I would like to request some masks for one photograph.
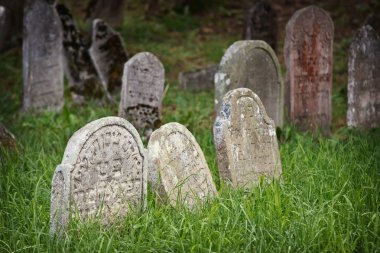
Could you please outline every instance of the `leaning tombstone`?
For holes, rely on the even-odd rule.
[[[269,3],[259,0],[249,9],[246,15],[243,36],[243,40],[263,40],[271,46],[274,51],[276,51],[277,43],[277,17],[276,13],[272,8]]]
[[[148,145],[148,156],[149,180],[154,190],[160,194],[163,198],[167,197],[172,205],[183,204],[188,207],[192,207],[197,203],[201,203],[212,197],[217,195],[217,191],[213,182],[211,174],[202,151],[192,134],[182,125],[178,123],[168,123],[152,133]]]
[[[185,72],[180,72],[178,78],[181,88],[185,90],[198,91],[204,91],[212,89],[214,86],[214,78],[216,71],[217,73],[218,65],[210,65],[203,68],[199,68],[191,71]]]
[[[331,118],[332,67],[332,58],[333,46],[334,26],[329,14],[319,7],[312,6],[296,11],[286,26],[286,31],[285,46],[284,50],[287,73],[285,85],[285,99],[290,121],[298,128],[305,131],[308,130],[313,132],[320,129],[325,133],[330,132]]]
[[[46,109],[53,111],[60,111],[64,103],[63,63],[62,62],[62,32],[58,16],[53,5],[43,0],[33,0],[26,3],[24,14],[23,62],[23,77],[24,81],[23,88],[23,103],[22,108],[23,112],[32,110],[39,111]]]
[[[104,87],[107,91],[111,93],[115,91],[118,87],[120,92],[121,84],[121,78],[123,70],[123,65],[128,59],[127,53],[122,39],[119,33],[115,32],[110,26],[100,19],[96,19],[93,21],[92,36],[92,44],[89,50],[90,55]]]
[[[261,177],[268,180],[280,177],[282,169],[276,134],[276,129],[273,120],[268,117],[264,107],[259,97],[253,92],[246,88],[238,88],[227,93],[224,97],[214,125],[214,141],[216,150],[218,166],[221,178],[230,183],[235,187],[241,187],[248,189],[258,184]]]
[[[370,26],[366,25],[359,30],[351,43],[349,51],[348,68],[348,100],[347,123],[348,127],[353,127],[361,129],[367,129],[374,128],[380,125],[380,40],[378,35],[374,29]]]
[[[106,117],[94,121],[84,126],[71,137],[66,147],[61,164],[56,167],[52,182],[50,219],[51,223],[50,231],[52,235],[61,234],[67,226],[71,217],[77,214],[81,220],[93,218],[99,218],[104,226],[124,217],[129,213],[145,206],[147,181],[147,161],[143,145],[136,129],[127,121],[118,117]]]
[[[282,127],[283,121],[283,83],[278,60],[272,48],[265,41],[238,41],[230,46],[225,53],[220,63],[218,71],[215,75],[215,109],[218,113],[223,96],[230,90],[244,87],[252,90],[262,99],[263,103],[267,110],[268,114],[274,121],[277,127]]]
[[[119,109],[119,116],[128,119],[144,136],[149,137],[153,130],[160,124],[161,104],[163,95],[165,74],[163,65],[156,56],[148,52],[143,52],[135,55],[125,63],[122,81],[121,99]]]

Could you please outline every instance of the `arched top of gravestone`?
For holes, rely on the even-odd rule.
[[[372,26],[368,25],[365,25],[360,28],[355,35],[350,46],[350,54],[358,52],[356,51],[361,51],[365,52],[368,48],[364,46],[367,43],[373,43],[373,41],[378,41],[380,40],[378,35]]]

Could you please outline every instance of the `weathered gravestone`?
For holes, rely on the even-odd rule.
[[[101,80],[105,89],[109,92],[113,92],[117,88],[121,88],[121,78],[123,70],[123,65],[128,59],[128,57],[120,34],[116,32],[109,26],[103,21],[99,19],[95,19],[93,22],[92,39],[92,44],[90,50],[89,48],[90,55]]]
[[[238,187],[250,188],[259,182],[261,175],[265,178],[276,178],[280,176],[282,172],[281,163],[276,134],[276,129],[273,120],[268,117],[264,107],[260,99],[255,93],[248,89],[244,88],[238,88],[227,93],[223,99],[222,106],[218,113],[214,126],[214,140],[217,156],[218,166],[221,178],[232,183],[233,186]]]
[[[332,59],[334,28],[333,23],[328,13],[316,6],[311,6],[297,11],[287,23],[286,28],[285,48],[284,50],[287,73],[285,85],[285,98],[290,121],[300,129],[305,130],[315,131],[320,128],[323,132],[328,133],[330,128],[331,120],[331,102],[332,80]]]
[[[119,109],[119,116],[127,119],[143,134],[148,137],[149,137],[154,128],[160,124],[161,105],[164,87],[165,72],[162,63],[153,54],[146,52],[135,54],[124,66],[124,71],[122,81],[121,99]]]
[[[108,224],[113,222],[117,219],[125,217],[129,212],[145,205],[147,181],[147,162],[143,145],[139,135],[134,127],[124,119],[117,117],[105,117],[88,124],[76,132],[69,140],[61,164],[56,167],[52,182],[50,218],[51,222],[51,234],[58,234],[65,229],[72,215],[77,212],[82,220],[98,216],[103,224]]]
[[[223,96],[230,90],[243,87],[253,90],[261,99],[269,115],[274,121],[277,126],[281,127],[283,123],[283,83],[278,60],[274,52],[266,42],[262,41],[238,41],[229,47],[225,53],[220,63],[218,71],[215,75],[215,108],[218,113]]]
[[[271,46],[274,51],[276,51],[277,43],[277,15],[276,13],[269,4],[261,0],[258,0],[248,11],[245,20],[244,30],[243,35],[243,39],[248,40],[263,40]]]
[[[380,125],[380,40],[375,30],[371,26],[367,25],[359,30],[352,42],[349,50],[348,71],[348,100],[347,125],[351,127],[356,127],[360,129],[367,129],[376,127]]]
[[[153,189],[163,196],[168,197],[172,205],[182,203],[192,208],[196,203],[201,202],[210,197],[216,196],[217,192],[204,156],[202,151],[192,134],[182,125],[178,123],[168,123],[152,133],[148,145],[148,155],[149,181],[152,185]]]
[[[186,90],[201,91],[212,89],[214,86],[214,78],[216,71],[217,73],[218,65],[209,65],[209,66],[191,71],[187,72],[180,72],[178,77],[180,85],[181,85],[182,89]]]
[[[62,32],[59,19],[54,7],[54,5],[50,4],[43,0],[32,0],[25,6],[24,19],[23,57],[23,77],[24,81],[23,88],[23,111],[48,109],[54,111],[58,111],[62,108],[64,101],[63,65],[62,56]]]

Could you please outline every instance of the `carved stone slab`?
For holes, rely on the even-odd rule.
[[[261,98],[269,116],[274,119],[276,126],[282,127],[283,121],[283,83],[278,60],[274,52],[266,42],[262,41],[238,41],[230,46],[225,53],[220,63],[218,71],[215,75],[215,108],[218,113],[223,96],[230,90],[243,87],[251,89]]]
[[[24,13],[24,27],[23,50],[23,77],[24,81],[23,88],[23,111],[35,110],[38,111],[45,109],[55,111],[59,111],[62,107],[64,102],[63,91],[64,93],[62,52],[62,32],[59,19],[54,6],[42,0],[32,0],[26,5]]]
[[[354,127],[361,129],[368,129],[376,127],[380,125],[380,40],[375,30],[367,24],[358,31],[351,44],[349,52],[348,69],[348,99],[347,126]]]
[[[100,19],[96,19],[93,21],[92,40],[92,44],[89,52],[104,87],[108,92],[113,92],[117,88],[121,89],[121,78],[123,70],[123,65],[128,59],[127,53],[124,45],[123,40],[119,33],[115,32],[110,26]]]
[[[284,50],[287,72],[285,88],[285,97],[290,121],[301,130],[315,131],[320,128],[325,133],[329,132],[331,121],[331,102],[332,80],[332,61],[334,26],[329,14],[319,7],[314,6],[310,6],[295,12],[287,24],[286,29],[285,48]]]
[[[217,192],[204,156],[202,151],[199,146],[194,137],[184,126],[178,123],[168,123],[152,133],[151,137],[148,144],[148,152],[149,180],[152,184],[153,188],[161,194],[168,197],[172,205],[176,205],[178,201],[190,207],[197,203],[202,201],[209,197],[217,196]]]
[[[56,167],[52,182],[51,209],[51,234],[58,234],[66,228],[70,215],[77,212],[82,220],[99,216],[103,224],[108,224],[119,218],[123,218],[134,208],[145,206],[147,171],[147,161],[142,143],[139,135],[134,127],[124,119],[116,117],[105,117],[87,124],[73,135],[68,142],[61,164]]]
[[[231,182],[236,187],[240,187],[249,188],[258,183],[261,176],[268,178],[279,177],[282,172],[281,162],[279,152],[276,134],[276,129],[273,121],[267,115],[259,97],[249,89],[243,88],[238,88],[227,93],[223,99],[222,106],[217,116],[214,126],[214,140],[217,156],[218,166],[221,178]]]
[[[203,91],[212,89],[214,86],[214,78],[216,71],[217,73],[218,65],[209,65],[209,66],[202,68],[201,68],[187,72],[180,72],[178,77],[180,85],[184,90]]]
[[[128,119],[139,131],[141,133],[148,137],[149,137],[154,128],[160,124],[161,105],[164,87],[165,73],[163,65],[156,56],[148,52],[135,54],[124,66],[124,73],[123,71],[121,98],[119,109],[119,116]]]

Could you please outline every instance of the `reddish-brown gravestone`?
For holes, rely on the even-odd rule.
[[[287,71],[285,86],[285,96],[289,119],[295,126],[301,130],[315,131],[319,129],[326,133],[329,132],[331,121],[331,102],[332,80],[332,60],[333,44],[334,26],[329,14],[319,7],[313,6],[309,6],[296,12],[289,21],[286,26],[286,33],[284,54]]]

